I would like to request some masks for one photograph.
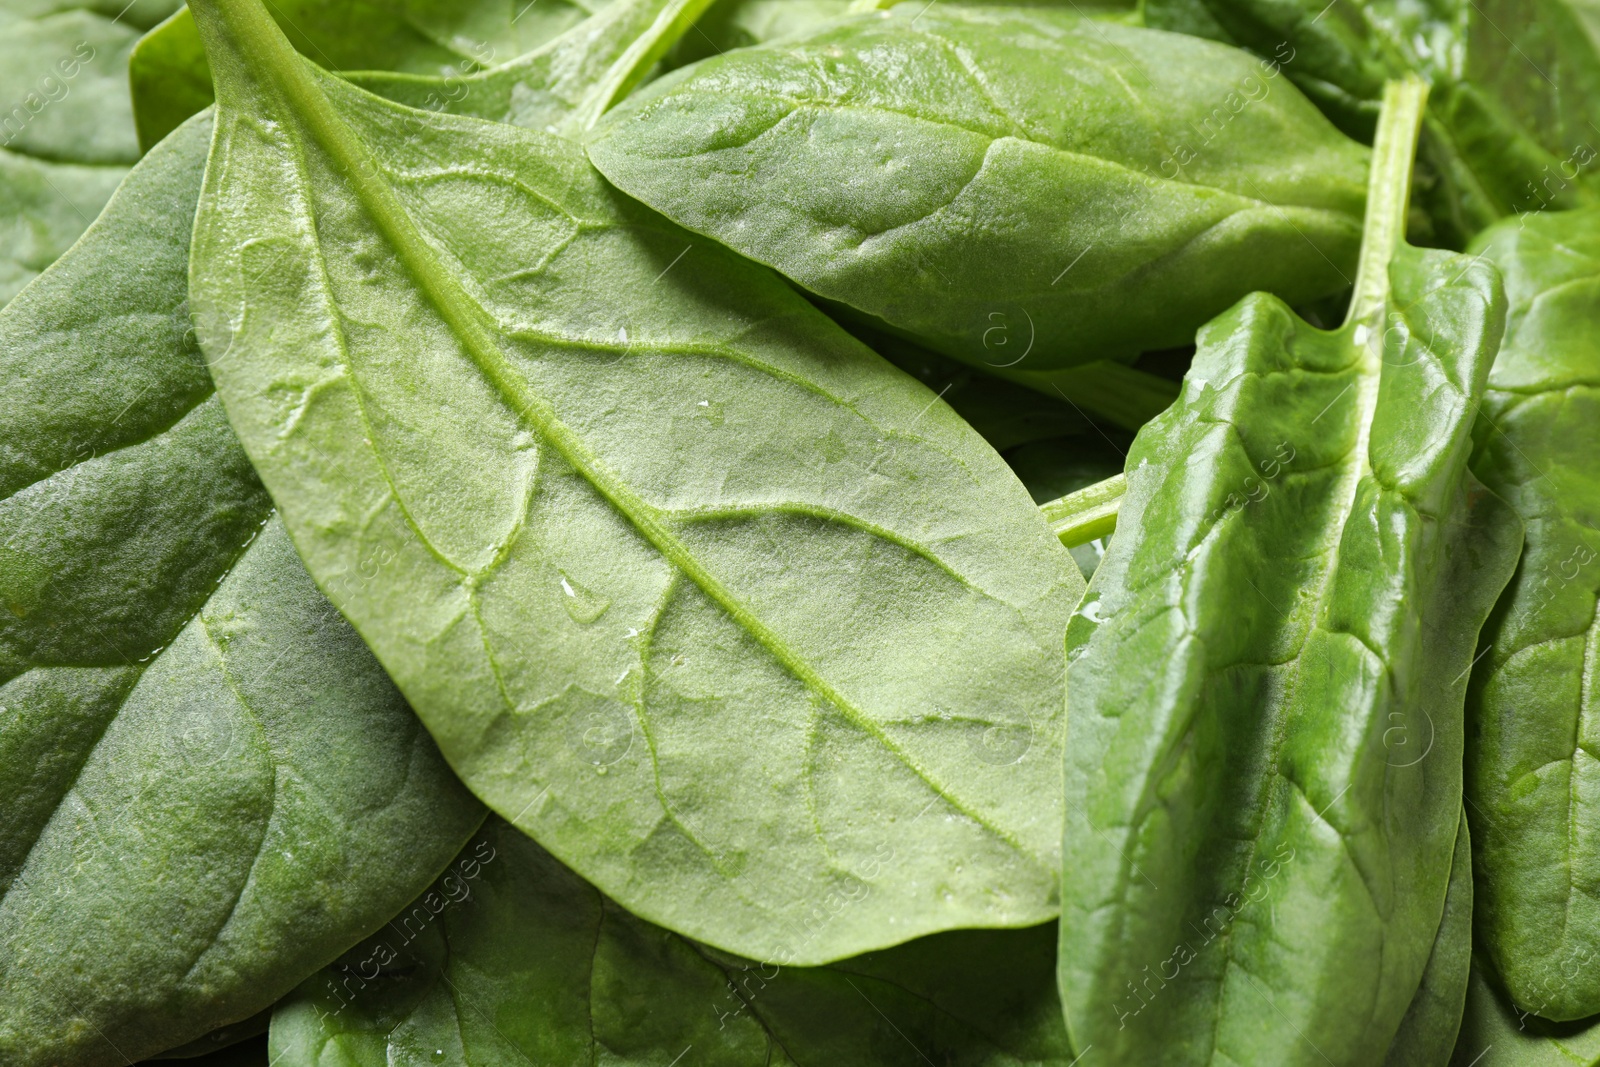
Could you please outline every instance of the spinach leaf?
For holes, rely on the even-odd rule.
[[[0,6],[0,125],[5,149],[46,161],[129,165],[140,157],[133,129],[126,70],[128,56],[148,19],[164,17],[179,5],[175,0],[139,0],[126,6],[100,3],[37,4],[23,0],[5,0]]]
[[[1516,509],[1527,525],[1527,541],[1520,568],[1492,622],[1469,696],[1468,798],[1475,825],[1480,951],[1492,962],[1517,1006],[1558,1021],[1600,1013],[1600,770],[1593,738],[1600,697],[1589,680],[1596,646],[1596,604],[1600,597],[1600,394],[1600,347],[1594,328],[1600,305],[1600,209],[1510,219],[1483,234],[1475,249],[1504,272],[1510,308],[1505,342],[1490,377],[1473,467],[1478,476]]]
[[[668,64],[674,67],[682,66],[713,55],[807,32],[825,23],[849,14],[854,0],[721,0],[696,22],[694,30],[686,35],[672,51]]]
[[[1562,0],[1351,0],[1331,6],[1322,0],[1148,0],[1144,8],[1148,25],[1202,34],[1250,48],[1274,62],[1344,130],[1363,139],[1371,134],[1384,79],[1415,71],[1433,85],[1420,150],[1418,196],[1432,222],[1431,241],[1462,248],[1471,236],[1504,215],[1594,200],[1598,140],[1590,122],[1600,98],[1600,55],[1579,14]]]
[[[0,0],[0,307],[72,244],[100,211],[138,154],[133,135],[124,64],[141,27],[166,15],[176,4],[175,0],[135,0],[131,4],[63,3],[44,5],[17,0]]]
[[[1464,810],[1459,817],[1442,918],[1418,989],[1385,1058],[1383,1067],[1442,1067],[1449,1062],[1461,1025],[1471,965],[1473,896],[1470,833]]]
[[[1480,956],[1474,956],[1464,1016],[1451,1067],[1594,1067],[1600,1063],[1600,1025],[1593,1019],[1557,1024],[1512,1006],[1492,979],[1492,964]]]
[[[1471,425],[1503,327],[1506,302],[1494,268],[1460,256],[1402,244],[1411,158],[1426,89],[1416,81],[1396,85],[1376,145],[1361,266],[1349,320],[1333,332],[1308,326],[1275,297],[1256,293],[1204,328],[1179,401],[1136,438],[1115,537],[1067,631],[1071,716],[1062,894],[1060,982],[1074,1045],[1132,1063],[1380,1063],[1418,990],[1441,927],[1461,808],[1462,707],[1475,638],[1518,557],[1521,524],[1468,473]]]
[[[590,157],[611,182],[690,229],[714,238],[850,311],[868,314],[946,354],[1049,390],[1050,371],[1191,342],[1199,325],[1250,290],[1268,289],[1297,301],[1347,287],[1357,248],[1367,150],[1343,137],[1285,81],[1244,53],[1181,36],[1090,20],[1067,10],[905,5],[829,25],[810,37],[727,53],[656,80],[610,114],[589,143]],[[1203,145],[1204,123],[1219,104],[1232,108]]]
[[[228,411],[314,577],[327,584],[374,552],[393,553],[392,580],[331,594],[387,667],[470,788],[634,914],[731,951],[781,963],[820,963],[948,927],[1033,925],[1055,914],[1062,678],[1059,637],[1082,585],[1070,561],[1000,459],[933,394],[873,356],[775,277],[687,234],[608,189],[572,141],[506,125],[403,108],[323,74],[295,54],[255,0],[194,4],[219,86],[219,124],[196,225],[190,290]],[[905,859],[889,867],[874,858],[891,841]]]
[[[109,199],[126,173],[126,167],[46,162],[0,149],[0,307],[11,300],[27,283],[65,251],[76,240]]]
[[[388,99],[420,109],[476,117],[554,133],[575,134],[586,130],[643,78],[711,0],[613,0],[609,7],[539,49],[492,70],[453,79],[383,72],[349,75],[348,80]]]
[[[720,0],[696,23],[695,32],[686,35],[669,57],[668,66],[677,67],[737,48],[744,48],[809,32],[827,22],[862,9],[858,0]],[[1080,14],[1131,21],[1136,20],[1136,4],[1122,0],[1077,3],[1073,0],[943,0],[943,8],[958,2],[963,6],[984,5],[1015,7],[1071,7]],[[899,0],[879,0],[875,7],[888,8]]]
[[[422,1067],[442,1062],[498,1067],[555,1064],[663,1065],[675,1060],[724,1067],[947,1064],[1064,1067],[1072,1060],[1053,983],[1054,924],[1018,931],[957,931],[816,969],[764,965],[697,944],[634,917],[572,874],[530,839],[496,818],[462,853],[433,889],[336,964],[309,979],[273,1016],[271,1055],[278,1067]]]
[[[198,119],[138,165],[86,236],[0,314],[0,583],[0,1005],[0,1061],[11,1067],[122,1065],[254,1014],[371,930],[433,878],[483,817],[381,669],[310,581],[226,420],[187,327],[187,247],[210,127]]]
[[[395,70],[454,79],[501,64],[557,37],[607,5],[607,0],[274,0],[273,14],[298,49],[332,71]],[[130,58],[128,71],[140,141],[148,148],[186,119],[214,102],[210,68],[191,13],[184,8],[138,43]]]

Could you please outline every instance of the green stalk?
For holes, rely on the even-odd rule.
[[[1364,324],[1372,328],[1380,327],[1389,289],[1388,266],[1404,237],[1416,148],[1428,91],[1428,85],[1415,75],[1386,84],[1369,175],[1367,209],[1354,292],[1344,326]]]
[[[1115,530],[1119,506],[1126,487],[1125,475],[1119,474],[1111,478],[1094,484],[1040,506],[1041,511],[1064,546],[1072,548],[1109,535]]]
[[[711,4],[714,0],[670,0],[663,4],[650,28],[636,39],[588,95],[584,103],[565,124],[579,133],[587,131],[611,108],[632,90]],[[662,0],[647,0],[659,4]]]

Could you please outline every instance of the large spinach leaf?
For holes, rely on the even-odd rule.
[[[505,63],[548,42],[602,8],[610,0],[274,0],[273,14],[298,49],[332,71],[393,70],[455,79]],[[130,57],[128,74],[141,144],[152,146],[189,116],[209,106],[214,99],[210,70],[192,15],[184,8],[140,41]]]
[[[1293,87],[1245,53],[1191,38],[1090,20],[1069,10],[904,5],[827,26],[812,36],[724,54],[659,79],[608,115],[590,143],[591,158],[614,184],[675,220],[781,272],[821,296],[877,318],[947,354],[1032,383],[1074,364],[1189,343],[1199,325],[1251,290],[1264,288],[1301,301],[1347,286],[1357,249],[1367,151],[1339,134]]]
[[[1512,505],[1527,524],[1527,542],[1520,568],[1491,626],[1470,695],[1467,795],[1475,829],[1480,945],[1519,1007],[1557,1021],[1600,1014],[1600,740],[1600,697],[1591,675],[1600,646],[1600,466],[1600,341],[1594,333],[1600,306],[1600,209],[1512,219],[1486,232],[1476,247],[1505,274],[1510,310],[1505,343],[1491,373],[1473,470]]]
[[[1579,14],[1563,0],[1354,0],[1333,4],[1317,0],[1149,0],[1144,8],[1148,24],[1213,37],[1253,49],[1274,62],[1345,130],[1363,139],[1371,134],[1384,79],[1415,71],[1433,85],[1420,148],[1418,197],[1433,222],[1430,239],[1459,249],[1472,235],[1502,216],[1594,199],[1600,141],[1590,123],[1600,102],[1600,55]]]
[[[142,27],[162,18],[176,6],[176,0],[135,0],[126,4],[0,0],[0,306],[6,302],[76,240],[105,204],[137,155],[124,72],[127,56]]]
[[[227,408],[313,575],[325,583],[376,550],[394,553],[392,579],[357,590],[331,590],[476,793],[632,912],[727,949],[780,963],[822,962],[953,926],[1030,925],[1055,913],[1062,675],[1059,634],[1082,586],[1070,560],[998,457],[932,394],[861,347],[773,276],[689,235],[610,191],[571,141],[516,127],[401,108],[323,74],[294,54],[256,0],[195,4],[218,83],[220,116],[197,223],[191,289]]]
[[[380,667],[311,583],[226,421],[188,327],[186,254],[210,127],[197,119],[138,165],[86,236],[0,315],[0,603],[0,1045],[0,1061],[11,1067],[123,1064],[255,1013],[379,924],[437,874],[483,817]]]
[[[496,818],[463,852],[436,885],[374,936],[307,982],[273,1016],[271,1054],[278,1067],[424,1067],[442,1062],[492,1067],[603,1062],[618,1067],[660,1067],[672,1061],[726,1067],[947,1064],[1064,1067],[1072,1060],[1053,983],[1053,923],[1023,931],[954,931],[823,968],[791,968],[741,959],[695,943],[634,917],[584,883],[528,838]]]
[[[1180,400],[1135,439],[1116,536],[1067,632],[1071,707],[1060,961],[1063,998],[1075,1046],[1151,1064],[1380,1062],[1418,990],[1440,929],[1461,810],[1462,703],[1476,635],[1514,565],[1521,539],[1517,518],[1467,472],[1471,425],[1503,327],[1506,303],[1496,271],[1485,263],[1401,243],[1411,157],[1425,89],[1416,81],[1397,86],[1376,146],[1361,267],[1348,323],[1333,332],[1310,327],[1273,296],[1255,294],[1205,328]]]

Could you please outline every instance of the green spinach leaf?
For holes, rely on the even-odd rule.
[[[1065,9],[903,5],[829,25],[811,36],[725,54],[668,75],[641,90],[602,121],[589,145],[591,159],[614,184],[692,230],[713,237],[853,313],[871,315],[943,353],[1049,390],[1050,371],[1192,342],[1195,328],[1252,289],[1268,289],[1297,302],[1347,287],[1358,244],[1367,150],[1339,134],[1287,81],[1245,53],[1185,37],[1092,20]],[[1203,127],[1220,105],[1224,120]]]
[[[190,292],[209,344],[228,352],[212,368],[229,413],[313,575],[326,584],[377,550],[395,555],[391,581],[331,594],[398,682],[465,781],[493,807],[633,913],[731,951],[781,963],[820,963],[953,926],[1029,926],[1055,914],[1063,630],[1082,585],[1069,559],[999,458],[932,394],[861,347],[780,281],[613,193],[572,141],[511,126],[408,109],[373,97],[300,59],[254,0],[194,4],[219,86],[219,122],[196,226]],[[874,858],[891,842],[904,859],[891,867]]]
[[[274,1013],[271,1055],[279,1067],[422,1067],[443,1062],[495,1067],[603,1062],[620,1067],[659,1067],[673,1061],[727,1067],[945,1064],[1065,1067],[1071,1060],[1053,979],[1054,924],[1016,931],[957,931],[821,968],[783,967],[730,956],[637,919],[569,872],[531,840],[496,818],[464,851],[433,889],[338,963],[311,978]]]
[[[274,16],[299,50],[332,71],[393,70],[455,79],[505,63],[557,37],[604,7],[610,0],[273,0]],[[191,13],[185,8],[140,40],[131,57],[128,70],[140,141],[148,148],[189,117],[214,102],[210,68]]]
[[[1562,0],[1355,0],[1329,5],[1324,0],[1151,0],[1144,5],[1148,24],[1237,43],[1271,59],[1345,131],[1364,139],[1371,135],[1384,79],[1415,71],[1433,85],[1420,148],[1418,198],[1431,220],[1430,241],[1458,248],[1501,216],[1594,200],[1600,141],[1590,123],[1600,99],[1600,56],[1579,12]]]
[[[155,1053],[257,1012],[374,928],[437,874],[483,817],[382,670],[309,579],[225,418],[188,329],[187,250],[210,124],[198,119],[140,163],[84,238],[0,314],[0,582],[0,994],[0,1061],[11,1067],[96,1067]]]
[[[124,66],[139,29],[171,12],[176,0],[137,0],[123,4],[69,2],[44,4],[23,0],[0,0],[0,307],[71,245],[100,211],[138,154],[133,134]]]
[[[1595,1019],[1555,1024],[1511,1005],[1492,977],[1493,967],[1486,959],[1475,954],[1468,989],[1465,1012],[1450,1067],[1594,1067],[1600,1063],[1600,1027]]]
[[[394,101],[424,110],[471,116],[554,133],[581,134],[643,78],[711,0],[613,0],[608,7],[546,45],[493,70],[452,78],[381,72],[349,75],[347,80]]]
[[[0,307],[11,300],[27,283],[71,246],[108,200],[126,174],[126,167],[46,162],[0,149]]]
[[[848,15],[855,0],[722,0],[714,4],[672,51],[668,64],[674,67],[682,66],[710,56],[808,32],[827,22]]]
[[[1503,328],[1506,301],[1489,264],[1401,243],[1411,160],[1426,87],[1415,81],[1396,86],[1376,146],[1360,272],[1348,322],[1333,332],[1311,327],[1273,296],[1254,294],[1205,328],[1178,403],[1139,434],[1126,466],[1127,491],[1110,548],[1068,630],[1070,724],[1060,957],[1061,989],[1075,1047],[1139,1063],[1380,1063],[1418,991],[1440,930],[1460,818],[1463,697],[1478,630],[1512,571],[1522,539],[1516,516],[1468,473],[1471,426]]]
[[[1510,307],[1506,339],[1490,377],[1473,469],[1490,488],[1510,502],[1528,526],[1522,563],[1489,629],[1470,693],[1467,794],[1476,837],[1479,951],[1491,961],[1518,1007],[1558,1021],[1600,1014],[1600,756],[1595,734],[1600,698],[1590,677],[1600,635],[1595,616],[1600,587],[1600,347],[1594,330],[1600,308],[1600,209],[1512,219],[1484,233],[1476,249],[1504,273]]]
[[[1464,811],[1459,817],[1442,918],[1418,989],[1385,1058],[1383,1067],[1443,1067],[1449,1062],[1461,1026],[1471,965],[1473,896],[1470,833]]]
[[[737,48],[743,48],[810,32],[828,21],[843,17],[863,8],[859,0],[720,0],[696,24],[694,32],[685,35],[668,59],[669,66],[678,67]],[[1132,21],[1136,18],[1136,4],[1122,0],[1077,3],[1073,0],[943,0],[942,7],[954,4],[1017,7],[1071,7],[1080,13]],[[879,0],[876,7],[888,8],[899,0]]]

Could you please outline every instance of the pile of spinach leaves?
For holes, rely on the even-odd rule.
[[[0,0],[0,551],[0,1067],[504,1065],[1512,1065],[1600,1060],[1600,185],[1600,19],[1569,0],[1148,0],[1140,6],[1019,0]]]

